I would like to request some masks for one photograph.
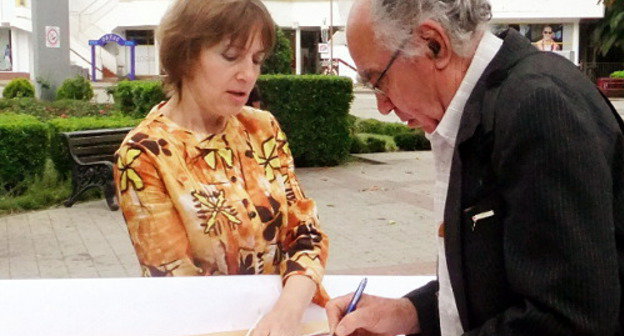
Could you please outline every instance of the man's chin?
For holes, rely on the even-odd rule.
[[[409,127],[413,129],[419,129],[423,127],[415,120],[408,120],[407,123],[408,127]]]

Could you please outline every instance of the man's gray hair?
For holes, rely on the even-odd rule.
[[[473,45],[475,35],[484,30],[491,17],[491,6],[488,0],[371,0],[371,13],[376,37],[385,44],[388,49],[395,50],[401,48],[410,36],[412,29],[428,19],[438,22],[448,33],[454,51],[461,56],[468,56],[469,50]],[[411,56],[421,55],[424,51],[424,44],[405,46],[404,52]]]

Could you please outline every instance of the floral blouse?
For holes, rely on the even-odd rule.
[[[217,134],[198,134],[179,126],[162,114],[157,105],[139,126],[129,133],[117,152],[114,172],[119,200],[132,242],[145,276],[170,276],[244,274],[281,274],[285,282],[290,275],[306,275],[320,285],[328,256],[328,238],[319,228],[315,203],[303,195],[294,171],[293,161],[285,136],[271,113],[247,107],[239,114],[228,119],[224,130]],[[320,286],[313,301],[323,305],[329,297]]]

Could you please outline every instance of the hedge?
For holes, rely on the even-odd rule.
[[[166,99],[166,94],[161,82],[157,81],[122,81],[108,91],[111,95],[112,93],[115,102],[116,108],[120,110],[125,114],[134,118],[141,118],[146,116],[155,105]]]
[[[426,139],[422,130],[411,133],[407,133],[399,134],[394,136],[394,140],[398,148],[405,151],[422,150],[430,150],[431,148],[430,142]]]
[[[0,115],[0,184],[5,190],[9,190],[19,185],[20,182],[42,174],[47,156],[48,144],[48,135],[46,125],[33,116],[6,113]]]
[[[264,107],[275,115],[288,137],[290,145],[297,166],[330,166],[339,164],[348,158],[351,141],[349,134],[349,124],[348,119],[349,107],[353,97],[352,83],[350,79],[342,77],[315,75],[263,75],[258,79],[257,83],[263,98]]]
[[[65,132],[96,129],[130,127],[136,126],[141,120],[129,117],[81,117],[77,118],[58,118],[48,121],[50,132],[50,156],[56,169],[61,177],[66,177],[70,175],[72,164],[72,160],[67,149],[67,143],[60,132]]]

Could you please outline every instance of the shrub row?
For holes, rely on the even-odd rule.
[[[56,99],[58,100],[67,99],[89,101],[95,95],[91,84],[89,80],[79,75],[77,77],[65,79],[57,91]],[[3,91],[3,97],[7,99],[20,98],[31,98],[35,96],[35,89],[33,84],[28,79],[22,78],[16,78],[9,82]]]
[[[352,139],[351,153],[364,153],[390,151],[398,149],[406,151],[421,150],[427,150],[431,149],[429,141],[425,136],[423,130],[414,130],[403,124],[384,122],[373,119],[362,119],[354,117],[350,119]],[[380,135],[376,137],[372,137],[372,135]],[[390,136],[392,140],[388,140]]]

